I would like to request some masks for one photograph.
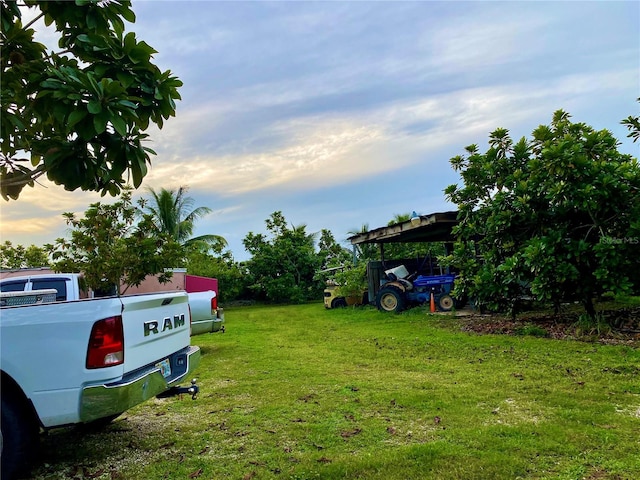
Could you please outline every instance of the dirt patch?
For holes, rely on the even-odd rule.
[[[526,335],[558,339],[569,339],[610,344],[624,344],[640,348],[640,307],[630,307],[603,310],[599,312],[599,322],[586,322],[578,312],[562,312],[558,314],[551,314],[547,312],[530,312],[519,314],[515,321],[508,316],[497,314],[479,314],[472,311],[462,312],[458,316],[463,331],[486,334]]]

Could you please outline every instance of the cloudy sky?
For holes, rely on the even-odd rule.
[[[622,144],[620,150],[638,157],[638,144],[631,144],[619,120],[639,113],[640,79],[640,2],[599,1],[585,2],[397,1],[252,2],[180,1],[133,1],[137,20],[129,28],[158,51],[155,60],[161,69],[169,69],[184,82],[176,117],[168,121],[162,130],[151,129],[151,146],[158,154],[139,194],[144,195],[144,186],[174,188],[186,184],[197,206],[209,206],[213,212],[197,224],[196,234],[212,233],[225,236],[237,261],[248,258],[241,242],[248,232],[265,232],[265,219],[278,209],[292,225],[306,224],[308,233],[330,228],[338,241],[344,241],[350,231],[383,226],[397,214],[416,212],[423,214],[456,209],[444,199],[443,188],[459,181],[448,160],[473,142],[486,149],[488,133],[497,127],[508,128],[514,137],[528,136],[535,127],[550,120],[555,109],[566,109],[576,120],[613,131]],[[1,241],[41,245],[67,233],[61,213],[68,211],[82,212],[100,196],[47,185],[25,190],[17,202],[0,202]]]

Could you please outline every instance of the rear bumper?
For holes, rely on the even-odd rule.
[[[81,396],[80,413],[80,422],[87,422],[121,413],[134,406],[164,392],[181,381],[189,378],[200,362],[201,353],[198,346],[189,346],[175,353],[169,357],[172,375],[166,378],[162,375],[160,367],[154,364],[142,368],[128,374],[121,381],[98,385],[90,385],[83,388]]]
[[[192,319],[191,328],[191,336],[199,335],[206,333],[213,333],[221,331],[224,331],[224,325],[225,321],[224,316],[224,312],[222,308],[219,308],[215,316],[210,318],[204,319]]]
[[[196,322],[192,323],[191,328],[191,336],[193,336],[208,333],[214,333],[223,330],[224,321],[219,319],[211,319],[204,321]]]

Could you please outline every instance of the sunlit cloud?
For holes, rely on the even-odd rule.
[[[367,113],[302,117],[270,125],[260,134],[273,139],[275,143],[258,154],[239,152],[231,155],[200,154],[192,157],[181,155],[179,143],[170,148],[168,141],[163,142],[167,148],[154,164],[148,179],[153,184],[171,183],[188,184],[199,190],[209,187],[224,197],[246,192],[282,188],[293,190],[307,188],[311,183],[317,187],[341,184],[355,174],[361,178],[399,169],[424,159],[444,145],[459,143],[461,136],[469,138],[476,135],[486,138],[488,132],[500,126],[512,128],[534,117],[544,123],[555,109],[565,107],[566,98],[588,98],[595,90],[628,88],[634,81],[632,71],[601,74],[573,75],[543,84],[532,82],[517,85],[467,89],[393,104]],[[173,126],[172,137],[188,137],[188,123]],[[206,110],[198,110],[190,118],[206,114]],[[422,131],[413,129],[412,125],[425,125]]]
[[[44,180],[34,187],[25,187],[17,201],[3,201],[0,205],[0,213],[3,218],[23,218],[25,215],[30,216],[35,212],[39,212],[43,215],[49,215],[57,213],[84,211],[89,204],[97,201],[112,198],[108,196],[102,198],[99,193],[78,191],[72,192],[66,191],[61,187]]]
[[[386,168],[396,168],[392,165],[380,166],[363,157],[358,151],[381,140],[382,133],[378,129],[355,125],[343,120],[331,120],[307,120],[298,125],[284,124],[274,127],[278,136],[285,130],[290,134],[290,143],[267,150],[259,154],[242,154],[217,157],[202,155],[180,161],[175,155],[172,160],[158,163],[152,169],[148,179],[149,183],[158,184],[163,179],[171,179],[173,183],[188,183],[192,188],[203,189],[208,186],[214,190],[219,186],[219,195],[232,195],[254,190],[264,190],[286,185],[295,188],[295,184],[301,177],[314,176],[319,183],[329,182],[339,173],[368,164],[376,171]]]
[[[12,200],[7,202],[2,200],[0,204],[0,237],[11,240],[17,243],[40,245],[51,242],[56,238],[66,236],[68,229],[62,214],[68,212],[81,215],[86,211],[90,204],[100,201],[105,202],[113,202],[114,198],[109,196],[101,197],[98,193],[77,191],[73,192],[66,191],[61,187],[44,180],[33,188],[25,187],[17,201]]]
[[[42,239],[40,237],[45,233],[50,241],[55,238],[48,236],[54,232],[61,232],[65,228],[61,228],[64,223],[62,217],[49,217],[37,216],[39,217],[25,218],[18,220],[2,220],[2,231],[1,238],[7,234],[13,238],[22,238],[31,243],[40,244]]]

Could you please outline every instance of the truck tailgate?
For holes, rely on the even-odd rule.
[[[144,294],[121,297],[123,308],[122,314],[125,343],[125,350],[124,354],[126,370],[125,374],[138,368],[163,361],[167,356],[184,348],[190,344],[190,316],[187,292],[162,293]]]

